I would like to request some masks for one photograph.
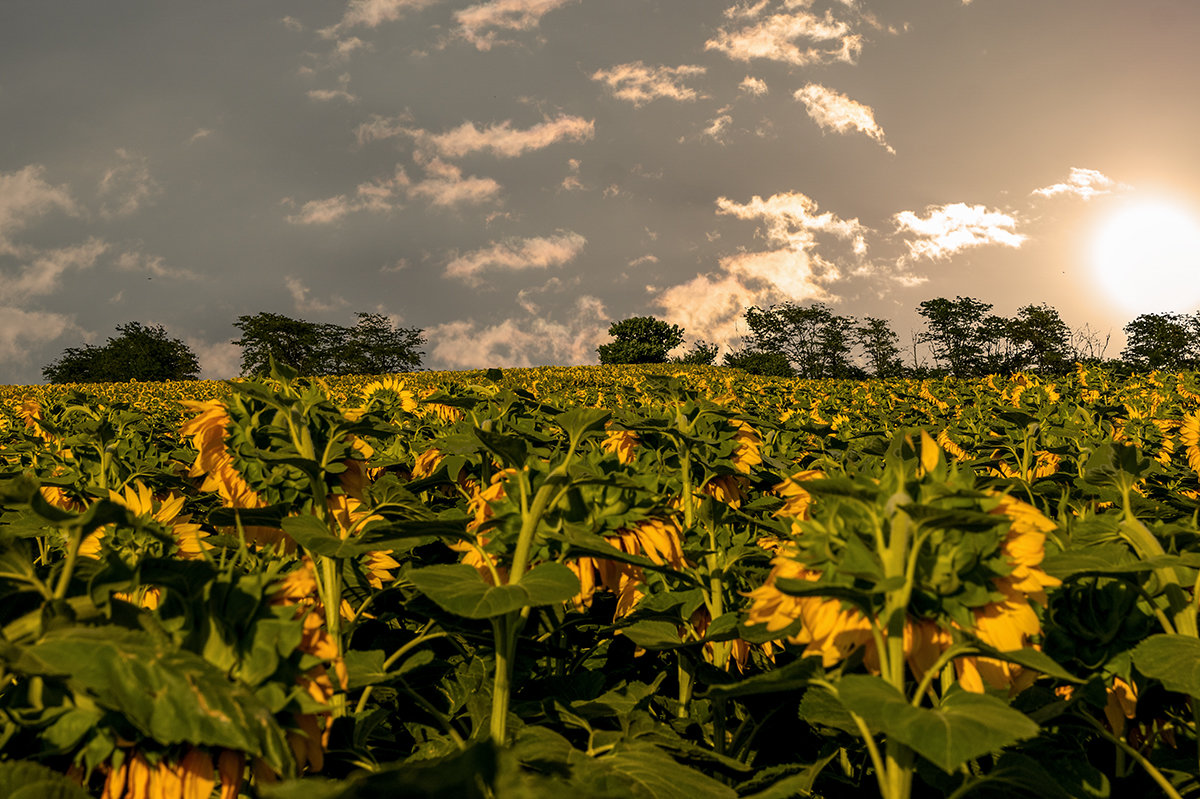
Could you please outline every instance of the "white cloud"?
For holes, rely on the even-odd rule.
[[[862,36],[854,32],[851,24],[834,17],[830,10],[820,17],[806,9],[791,13],[774,14],[761,21],[733,29],[721,28],[716,35],[705,43],[705,50],[716,50],[735,60],[748,62],[754,59],[768,59],[800,66],[837,62],[854,63],[862,49]],[[762,6],[753,7],[754,14],[742,14],[741,17],[756,17]],[[797,41],[803,41],[807,46],[802,47]]]
[[[601,301],[594,297],[586,295],[577,299],[573,307],[567,309],[566,321],[556,321],[535,307],[527,308],[527,316],[520,318],[510,318],[495,324],[483,324],[470,320],[455,321],[434,326],[427,329],[432,365],[442,368],[455,369],[597,363],[597,345],[608,340],[607,329],[611,322]]]
[[[35,347],[57,339],[68,333],[82,333],[71,318],[62,314],[42,311],[31,311],[17,306],[0,306],[0,361],[21,364],[27,364],[30,359],[30,350]]]
[[[30,165],[9,174],[0,172],[0,255],[6,254],[19,255],[27,250],[11,240],[12,235],[23,229],[36,218],[56,210],[72,215],[79,215],[79,210],[67,186],[53,186],[44,180],[44,166]]]
[[[855,254],[862,255],[866,250],[865,234],[868,230],[856,219],[845,220],[830,212],[819,213],[817,202],[800,192],[784,192],[765,199],[755,194],[749,203],[741,204],[724,197],[717,198],[717,213],[745,220],[761,219],[765,225],[764,233],[768,241],[796,249],[811,249],[816,243],[816,234],[820,233],[850,241]]]
[[[695,89],[682,85],[682,81],[690,77],[705,74],[706,69],[700,66],[682,65],[677,67],[647,66],[641,60],[618,65],[606,70],[598,70],[591,76],[592,80],[604,81],[615,98],[629,101],[638,107],[661,97],[681,101],[691,101],[702,97]]]
[[[115,264],[118,269],[124,271],[144,272],[151,276],[169,278],[178,278],[190,280],[198,280],[201,276],[185,268],[177,268],[166,265],[162,256],[155,255],[151,256],[144,253],[127,251],[119,255],[115,260]]]
[[[285,276],[285,285],[293,300],[296,311],[302,313],[327,313],[346,306],[348,302],[339,296],[334,296],[325,301],[310,296],[310,289],[300,280],[293,276]]]
[[[343,31],[356,27],[374,28],[385,23],[399,20],[407,11],[418,11],[435,4],[441,0],[350,0],[340,21],[333,26],[317,31],[321,36],[332,39],[338,37]]]
[[[731,126],[733,121],[732,116],[728,114],[722,114],[710,121],[709,125],[701,134],[720,143],[725,143],[726,139],[726,134]]]
[[[660,259],[656,256],[652,254],[646,254],[633,259],[628,262],[628,267],[636,267],[645,264],[654,264],[659,263]]]
[[[752,305],[766,306],[780,302],[830,301],[836,299],[827,286],[841,278],[843,271],[825,251],[828,247],[849,249],[837,256],[858,264],[866,253],[865,228],[855,219],[845,220],[830,212],[820,212],[817,203],[802,193],[790,192],[763,198],[755,195],[748,203],[738,203],[721,196],[716,202],[718,214],[764,223],[760,233],[773,248],[758,252],[741,251],[721,258],[717,273],[701,274],[684,283],[659,291],[653,301],[670,321],[682,325],[692,335],[723,346],[735,346],[741,337],[740,322],[746,308]]]
[[[338,77],[339,88],[335,89],[320,89],[310,90],[306,93],[309,98],[321,102],[327,102],[335,100],[342,100],[352,104],[357,102],[359,98],[349,91],[350,74],[343,74]]]
[[[844,95],[817,84],[810,83],[794,93],[794,98],[804,103],[808,114],[821,128],[843,133],[855,130],[867,136],[886,148],[889,153],[895,154],[894,149],[887,144],[883,130],[875,121],[873,111],[870,107],[851,99]]]
[[[385,117],[378,115],[372,115],[369,121],[361,124],[355,130],[356,140],[359,146],[378,140],[384,140],[402,135],[415,135],[416,131],[409,127],[412,120],[410,115],[406,113],[395,117]]]
[[[145,203],[160,193],[161,189],[151,176],[146,158],[137,156],[122,148],[117,148],[116,153],[119,160],[118,164],[106,170],[99,183],[98,192],[100,200],[100,215],[106,218],[129,216],[134,213]]]
[[[108,248],[108,244],[94,237],[83,244],[64,248],[41,251],[15,275],[0,275],[0,295],[7,300],[22,300],[34,296],[52,294],[60,288],[62,276],[67,272],[90,269]]]
[[[461,169],[435,158],[426,165],[427,178],[410,186],[408,192],[410,197],[425,198],[437,206],[450,207],[462,204],[477,204],[491,201],[501,190],[501,185],[491,178],[463,177]]]
[[[227,379],[237,376],[241,373],[241,347],[227,340],[212,343],[195,337],[188,337],[184,340],[196,355],[200,365],[200,378],[207,380],[218,380]]]
[[[478,285],[483,282],[479,272],[492,269],[507,270],[543,269],[555,266],[561,266],[575,258],[584,248],[587,239],[572,231],[560,231],[553,236],[506,240],[491,243],[488,247],[457,256],[447,265],[445,273],[448,277],[457,278],[471,285]]]
[[[292,16],[286,16],[280,19],[281,24],[290,31],[295,32],[300,32],[304,30],[304,24]]]
[[[525,130],[513,129],[509,120],[479,130],[472,122],[465,122],[458,127],[440,134],[425,134],[419,138],[426,139],[440,154],[449,157],[460,157],[476,151],[490,151],[494,156],[511,158],[519,156],[528,151],[541,149],[560,141],[584,142],[594,137],[594,121],[575,116],[561,115],[554,119],[545,121]]]
[[[966,249],[980,246],[995,245],[1017,248],[1026,240],[1026,236],[1016,232],[1017,221],[1013,216],[997,210],[989,210],[984,205],[953,204],[926,207],[926,217],[919,217],[915,212],[905,211],[895,214],[894,219],[898,232],[915,234],[915,238],[904,240],[912,260],[927,258],[933,260],[944,258]]]
[[[1098,171],[1090,169],[1073,167],[1066,182],[1052,185],[1034,190],[1031,194],[1049,197],[1068,195],[1080,198],[1086,201],[1095,197],[1117,192],[1128,190],[1132,187],[1117,182]]]
[[[766,81],[761,79],[750,76],[746,76],[739,85],[739,90],[753,96],[765,96],[769,91]]]
[[[211,129],[201,127],[196,130],[189,138],[186,143],[190,145],[200,140],[210,136],[215,132]]]
[[[723,13],[726,18],[731,19],[753,19],[760,15],[765,8],[770,4],[770,0],[757,0],[757,2],[752,2],[752,0],[742,0],[738,4],[726,9]]]
[[[526,31],[537,28],[542,17],[549,12],[573,2],[575,0],[491,0],[455,12],[454,17],[459,26],[456,32],[481,51],[489,50],[496,44],[509,44],[497,38],[497,30]]]

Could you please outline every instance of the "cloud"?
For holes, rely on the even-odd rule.
[[[201,127],[196,130],[189,138],[186,143],[190,145],[200,140],[210,136],[215,132],[211,129]]]
[[[645,264],[657,264],[660,260],[658,257],[652,254],[646,254],[628,261],[628,267],[636,267]]]
[[[115,150],[119,160],[117,165],[106,170],[99,183],[98,192],[100,199],[100,215],[105,218],[112,218],[128,216],[134,213],[149,200],[161,193],[161,189],[151,176],[146,158],[137,156],[122,148]]]
[[[692,335],[723,346],[735,346],[741,339],[740,323],[746,308],[752,305],[765,306],[781,302],[831,301],[836,299],[827,286],[843,277],[843,270],[825,250],[838,251],[837,258],[859,264],[866,252],[865,229],[856,219],[842,219],[831,212],[821,212],[816,202],[800,192],[787,192],[767,197],[755,196],[743,204],[721,196],[716,200],[717,214],[764,223],[760,233],[772,247],[760,252],[740,251],[721,258],[716,273],[698,275],[689,281],[658,292],[653,301],[670,321],[682,325]]]
[[[463,177],[461,169],[435,158],[426,165],[427,177],[419,183],[412,184],[408,190],[409,197],[424,197],[437,206],[450,207],[461,204],[478,204],[492,200],[501,190],[501,185],[491,178]]]
[[[350,74],[343,74],[338,77],[339,88],[335,89],[316,89],[305,92],[309,98],[320,102],[327,102],[335,100],[342,100],[349,103],[356,103],[359,98],[348,90],[350,78]]]
[[[835,18],[828,9],[822,17],[806,10],[801,10],[793,13],[774,14],[760,21],[732,29],[723,28],[705,43],[705,49],[721,52],[733,60],[749,62],[754,59],[767,59],[799,66],[806,66],[836,62],[855,63],[862,47],[862,36],[854,32],[851,23]],[[759,4],[738,15],[734,15],[735,20],[756,18],[764,6]],[[801,47],[797,41],[802,41],[809,46]],[[805,4],[787,3],[788,7]]]
[[[498,39],[496,30],[527,31],[537,28],[542,17],[551,11],[573,2],[575,0],[491,0],[455,12],[454,17],[459,26],[456,32],[481,51],[489,50],[495,45],[509,43]]]
[[[765,96],[769,91],[766,81],[761,79],[750,76],[746,76],[739,85],[739,90],[753,96]]]
[[[280,23],[288,30],[294,32],[301,32],[305,29],[303,23],[291,16],[286,16],[280,19]]]
[[[0,361],[21,364],[29,363],[31,350],[35,347],[57,339],[68,333],[83,333],[71,318],[62,314],[43,311],[30,310],[14,306],[0,306]]]
[[[930,206],[926,208],[927,217],[920,217],[913,211],[903,211],[893,216],[898,232],[915,234],[916,238],[904,240],[912,260],[927,258],[931,260],[942,259],[968,248],[991,245],[1019,248],[1027,237],[1016,232],[1017,220],[1012,216],[997,210],[989,210],[985,206],[956,203],[943,206]]]
[[[0,275],[0,295],[7,300],[22,300],[30,297],[51,294],[59,289],[62,277],[66,272],[90,269],[108,248],[108,244],[96,238],[91,238],[85,243],[70,247],[41,251],[15,275]]]
[[[418,11],[435,4],[441,0],[350,0],[340,21],[333,26],[317,31],[322,37],[330,39],[338,37],[343,31],[357,27],[375,28],[385,23],[399,20],[407,11]]]
[[[44,180],[44,168],[40,165],[29,165],[15,172],[7,173],[0,172],[0,255],[8,254],[19,255],[27,250],[11,240],[11,236],[24,228],[35,219],[55,210],[78,216],[79,210],[67,186],[53,186]]]
[[[711,138],[719,143],[726,143],[726,134],[731,126],[733,121],[732,116],[728,114],[722,114],[710,121],[709,126],[702,131],[702,135]]]
[[[191,280],[199,280],[201,276],[185,268],[178,268],[167,266],[162,256],[155,255],[151,256],[143,253],[127,251],[118,256],[115,261],[115,265],[119,270],[126,271],[145,272],[152,276],[168,278],[177,278]]]
[[[808,114],[821,128],[843,134],[855,130],[876,141],[890,153],[895,154],[895,150],[886,143],[884,131],[875,121],[873,111],[870,107],[851,99],[844,95],[817,84],[810,83],[794,93],[794,98],[804,103]]]
[[[785,245],[798,250],[811,249],[816,243],[816,234],[823,234],[850,241],[854,254],[861,255],[866,253],[865,234],[868,230],[856,219],[845,220],[830,212],[819,213],[817,202],[798,192],[787,192],[773,195],[766,199],[756,195],[747,203],[742,204],[720,196],[716,202],[718,215],[730,215],[743,220],[762,220],[765,225],[764,235],[771,243]]]
[[[530,303],[525,317],[507,319],[495,324],[478,323],[472,320],[462,320],[440,324],[425,330],[430,344],[431,365],[448,369],[466,369],[496,367],[523,367],[543,365],[597,363],[596,347],[608,339],[606,331],[611,322],[602,302],[594,297],[585,295],[578,298],[572,307],[566,310],[566,321],[556,321]]]
[[[384,140],[402,135],[416,135],[416,131],[408,126],[412,123],[411,115],[406,113],[395,117],[386,117],[379,115],[372,115],[369,121],[361,124],[356,128],[355,133],[357,143],[360,147],[375,140]]]
[[[488,151],[498,157],[510,158],[519,156],[528,151],[541,149],[557,142],[566,140],[580,142],[592,139],[594,135],[594,121],[575,116],[561,115],[554,119],[545,121],[525,130],[512,129],[510,120],[480,130],[471,122],[465,122],[458,127],[440,134],[425,134],[421,136],[441,154],[447,157],[460,157],[476,151]]]
[[[346,306],[348,302],[339,296],[333,296],[327,302],[314,298],[310,298],[310,290],[302,281],[291,275],[285,277],[285,285],[293,300],[296,311],[300,313],[328,313]]]
[[[462,280],[470,285],[480,285],[482,281],[479,272],[495,269],[506,270],[545,269],[554,266],[561,266],[575,258],[586,245],[586,238],[572,231],[559,231],[554,236],[507,240],[499,242],[492,242],[489,247],[469,252],[455,258],[447,264],[445,272],[447,276]]]
[[[237,376],[241,373],[241,347],[227,340],[212,343],[195,337],[188,337],[184,341],[196,355],[200,365],[200,378],[207,380],[218,380],[227,379]]]
[[[661,97],[681,101],[692,101],[702,97],[696,90],[682,85],[682,81],[689,77],[705,74],[706,70],[703,66],[683,65],[677,67],[647,66],[641,60],[618,65],[606,70],[598,70],[591,76],[592,80],[604,81],[615,98],[629,101],[638,107]]]
[[[298,213],[287,216],[289,223],[307,225],[327,225],[338,221],[351,214],[366,211],[381,213],[402,209],[404,200],[420,199],[439,207],[452,207],[462,204],[478,204],[493,200],[501,190],[500,184],[489,178],[463,177],[462,170],[435,157],[424,166],[425,177],[416,183],[412,181],[401,166],[397,166],[393,175],[358,185],[353,195],[341,194],[304,203]],[[283,202],[289,205],[290,199]]]
[[[1090,169],[1072,167],[1067,182],[1055,184],[1034,190],[1031,194],[1049,197],[1068,195],[1080,198],[1086,201],[1095,197],[1117,192],[1128,190],[1132,187],[1117,182],[1098,171]]]

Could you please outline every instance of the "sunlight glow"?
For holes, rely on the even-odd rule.
[[[1101,220],[1091,240],[1089,260],[1097,286],[1115,304],[1131,313],[1192,312],[1200,305],[1200,223],[1193,212],[1184,204],[1166,199],[1143,199],[1122,205]]]

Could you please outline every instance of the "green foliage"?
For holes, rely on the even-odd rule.
[[[727,353],[724,359],[724,366],[741,369],[752,375],[779,377],[795,377],[794,371],[786,356],[778,352],[765,352],[746,349],[738,352]]]
[[[136,380],[141,382],[195,380],[199,376],[200,366],[197,357],[183,341],[169,337],[162,325],[145,326],[138,322],[130,322],[117,326],[120,336],[109,338],[104,346],[84,345],[78,348],[67,348],[59,359],[44,367],[42,371],[44,378],[51,383],[104,383]]]
[[[863,350],[871,375],[876,378],[888,378],[902,376],[904,369],[900,357],[900,350],[897,343],[897,335],[886,320],[867,316],[855,329],[856,342]]]
[[[632,317],[611,324],[607,332],[615,340],[599,346],[597,350],[601,364],[650,364],[667,362],[668,353],[683,342],[684,330],[680,327],[652,317]]]
[[[692,365],[713,365],[719,350],[718,344],[710,344],[701,340],[694,343],[691,349],[683,355],[673,360],[677,363]]]
[[[420,367],[423,352],[419,349],[425,342],[422,329],[396,327],[386,316],[376,313],[357,313],[358,322],[352,327],[304,321],[269,312],[260,312],[252,316],[242,315],[234,324],[243,335],[232,343],[242,347],[242,374],[263,376],[269,373],[271,361],[288,365],[302,375],[381,374],[410,371]]]
[[[863,372],[850,360],[857,325],[853,317],[836,315],[827,305],[818,302],[804,307],[791,301],[765,309],[753,307],[746,310],[745,318],[750,334],[747,338],[747,349],[753,352],[780,353],[786,357],[797,377],[812,379],[863,377]]]
[[[1139,315],[1123,328],[1128,342],[1121,354],[1123,360],[1136,370],[1170,370],[1193,369],[1200,367],[1200,314],[1149,313]]]

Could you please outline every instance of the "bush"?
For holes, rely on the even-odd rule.
[[[740,352],[726,354],[724,361],[724,366],[741,369],[751,374],[764,376],[793,377],[794,372],[786,356],[779,352],[767,352],[751,350],[744,350]]]

